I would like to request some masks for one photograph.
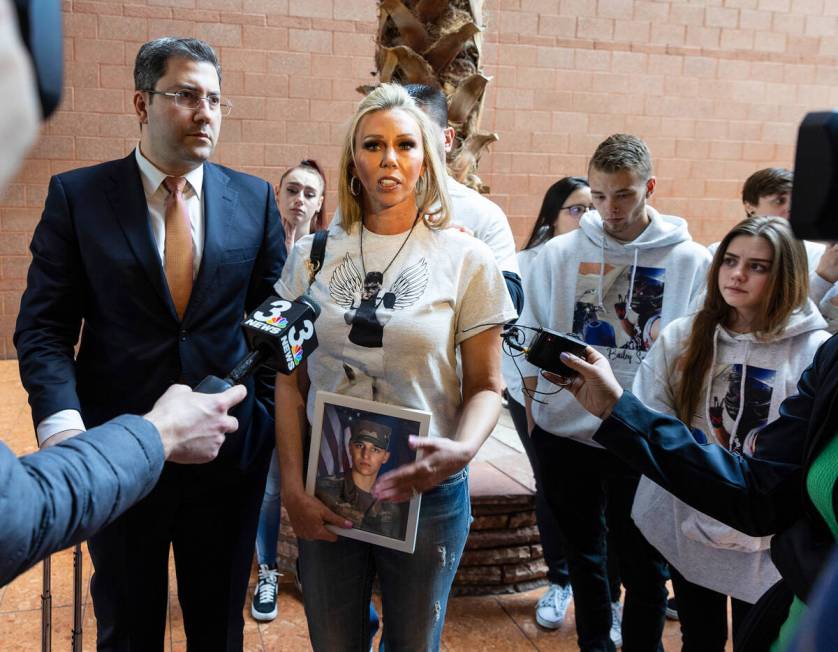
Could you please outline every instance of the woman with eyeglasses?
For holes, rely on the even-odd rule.
[[[548,571],[549,587],[537,603],[535,615],[538,624],[548,629],[555,629],[561,626],[571,598],[571,592],[567,567],[558,527],[538,483],[537,460],[531,445],[522,390],[522,378],[513,357],[504,354],[502,361],[502,370],[505,383],[509,412],[536,476],[536,518]],[[588,183],[583,177],[563,177],[550,186],[544,196],[541,208],[530,235],[524,247],[517,256],[523,282],[531,264],[546,243],[553,238],[577,229],[582,215],[592,207],[591,192]]]

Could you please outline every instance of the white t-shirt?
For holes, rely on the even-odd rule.
[[[512,399],[522,405],[526,404],[523,392],[523,368],[521,364],[524,359],[523,353],[512,350],[514,357],[505,351],[502,357],[502,371],[504,380],[507,386],[507,390]],[[533,262],[546,243],[541,243],[535,247],[520,251],[517,255],[517,260],[521,273],[522,280],[526,283],[527,275]]]
[[[508,295],[504,279],[487,245],[453,229],[431,230],[421,220],[405,243],[406,233],[381,236],[365,229],[363,235],[364,259],[362,264],[358,227],[349,235],[333,220],[329,233],[323,266],[309,292],[322,308],[315,326],[319,346],[308,359],[308,373],[312,383],[307,402],[308,419],[312,422],[315,392],[321,390],[432,412],[430,436],[454,436],[462,399],[457,369],[457,350],[459,343],[497,324],[517,317]],[[297,241],[275,288],[280,296],[290,300],[305,292],[308,284],[307,262],[313,241],[312,234]],[[386,268],[393,259],[379,286],[370,276]]]
[[[500,207],[483,195],[447,176],[447,185],[452,211],[452,223],[466,227],[473,232],[474,236],[489,246],[501,270],[514,273],[520,276],[516,255],[515,243],[507,217]]]

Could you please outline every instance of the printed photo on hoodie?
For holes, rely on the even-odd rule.
[[[598,348],[610,359],[619,359],[639,363],[657,338],[661,325],[661,317],[664,295],[666,271],[662,268],[581,262],[578,271],[572,332],[589,344]]]
[[[708,407],[708,414],[713,434],[718,442],[734,452],[741,453],[743,449],[743,443],[751,432],[764,426],[768,421],[776,374],[775,370],[746,365],[738,364],[719,364],[714,371],[710,403]]]

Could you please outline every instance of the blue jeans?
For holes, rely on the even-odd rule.
[[[280,526],[281,508],[280,485],[280,475],[276,452],[272,450],[270,467],[260,510],[256,538],[256,550],[258,563],[273,566],[277,564],[277,544]]]
[[[384,626],[382,644],[388,650],[438,650],[451,586],[467,539],[471,518],[467,470],[463,470],[422,495],[415,552],[410,554],[343,537],[334,542],[299,540],[299,548],[304,602],[312,647],[317,652],[365,652],[369,649],[370,633],[369,606],[374,576],[378,575],[382,596]]]

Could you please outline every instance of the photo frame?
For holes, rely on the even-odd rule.
[[[318,390],[316,394],[306,481],[306,493],[315,496],[331,509],[356,524],[352,528],[326,527],[339,535],[410,553],[414,552],[421,499],[421,493],[404,503],[389,503],[376,500],[368,491],[380,475],[421,458],[421,454],[408,446],[409,435],[427,437],[432,413]]]

